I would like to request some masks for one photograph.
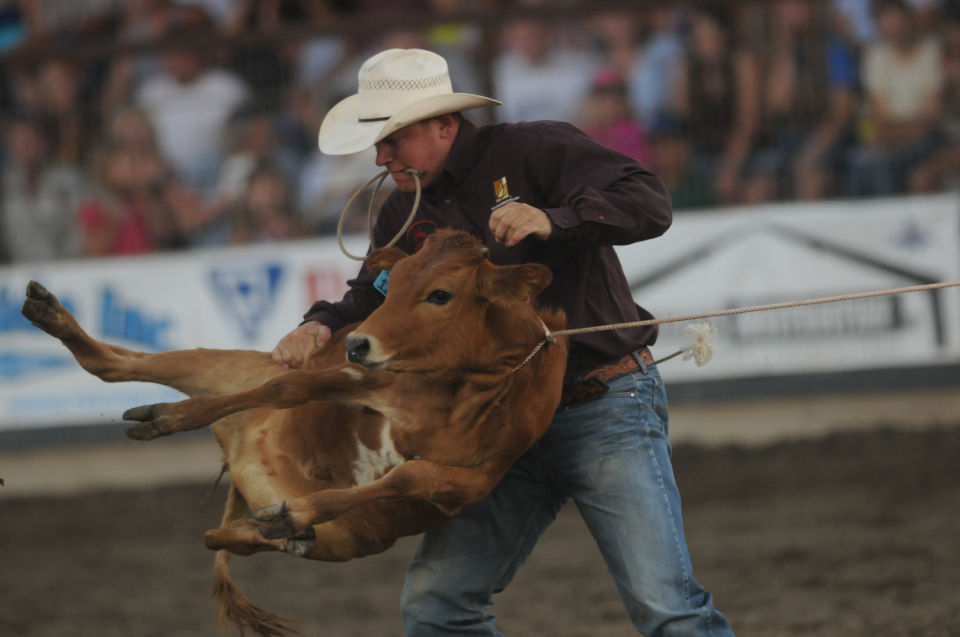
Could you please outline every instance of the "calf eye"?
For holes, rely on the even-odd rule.
[[[452,299],[452,293],[443,289],[435,289],[429,293],[426,299],[426,302],[438,305],[444,305]]]

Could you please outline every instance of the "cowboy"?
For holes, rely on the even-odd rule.
[[[500,103],[487,97],[453,92],[445,60],[430,51],[394,48],[371,57],[360,67],[358,93],[336,104],[325,117],[319,133],[320,151],[337,156],[376,146],[376,164],[388,170],[397,186],[380,209],[374,229],[375,245],[384,245],[402,229],[411,210],[419,176],[423,196],[416,215],[397,245],[413,253],[428,234],[441,226],[466,230],[482,238],[494,264],[542,263],[552,269],[553,281],[539,298],[543,304],[564,309],[570,327],[630,322],[652,317],[636,305],[613,247],[662,235],[672,221],[669,196],[658,178],[631,159],[602,146],[568,123],[542,122],[473,126],[461,112]],[[498,635],[490,609],[493,594],[504,589],[562,506],[572,498],[596,540],[633,624],[644,634],[732,635],[726,619],[713,607],[712,596],[693,579],[667,437],[667,405],[663,384],[648,348],[656,339],[657,329],[648,327],[573,336],[570,342],[565,398],[546,435],[533,445],[485,500],[470,506],[436,530],[426,532],[407,575],[402,598],[404,627],[409,635]],[[314,303],[302,324],[282,339],[272,354],[279,364],[297,367],[339,327],[364,319],[384,298],[363,266],[341,301]]]

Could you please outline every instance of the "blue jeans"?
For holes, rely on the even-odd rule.
[[[713,607],[711,595],[694,580],[683,529],[680,502],[671,464],[665,389],[656,366],[643,366],[640,370],[612,382],[604,398],[558,410],[546,435],[525,453],[486,499],[468,507],[441,527],[425,535],[407,575],[402,598],[404,626],[409,637],[449,635],[500,635],[490,612],[493,594],[503,591],[565,502],[572,497],[601,551],[629,617],[638,630],[649,637],[673,635],[694,636],[729,636],[733,634],[725,618]]]

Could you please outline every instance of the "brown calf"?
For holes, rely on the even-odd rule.
[[[280,551],[317,560],[342,561],[386,550],[401,536],[419,533],[486,496],[517,458],[544,433],[559,402],[566,354],[565,342],[548,347],[523,364],[546,330],[563,329],[562,314],[535,310],[531,299],[550,282],[549,270],[536,264],[498,267],[487,261],[481,243],[463,232],[442,231],[430,237],[421,251],[410,257],[395,249],[377,251],[368,259],[371,270],[390,270],[389,292],[383,304],[361,324],[343,329],[300,370],[283,370],[263,352],[196,349],[145,354],[93,340],[50,292],[31,281],[22,313],[44,331],[62,340],[84,369],[108,382],[148,380],[175,388],[193,397],[177,403],[156,404],[130,409],[123,417],[140,422],[126,430],[130,438],[147,439],[211,425],[233,480],[221,526],[204,534],[205,546],[216,551],[215,584],[222,619],[262,635],[281,635],[288,628],[281,619],[256,607],[236,588],[227,569],[229,553],[245,555],[261,551]],[[246,506],[255,512],[253,519],[243,517]]]

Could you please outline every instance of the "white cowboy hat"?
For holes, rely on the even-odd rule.
[[[358,74],[358,93],[344,99],[331,108],[321,124],[318,139],[319,149],[326,154],[335,155],[351,154],[368,148],[402,127],[432,117],[478,107],[500,105],[500,101],[477,95],[453,92],[446,61],[435,53],[420,49],[389,49],[372,56],[361,67]]]

